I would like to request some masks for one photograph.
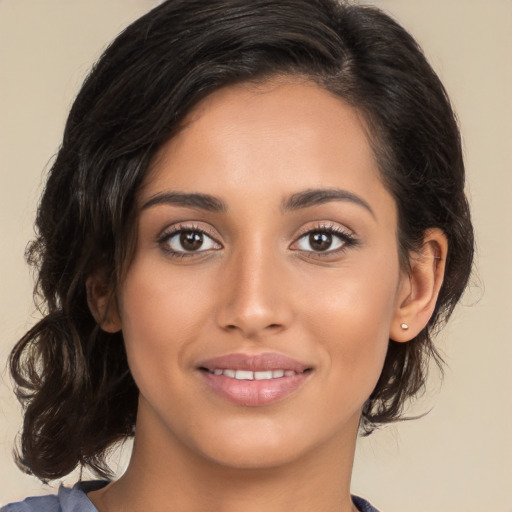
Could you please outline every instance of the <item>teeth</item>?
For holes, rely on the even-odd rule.
[[[253,380],[254,378],[254,372],[250,371],[242,370],[237,370],[235,374],[235,378],[238,380]]]
[[[258,372],[254,372],[254,378],[255,380],[259,380],[272,379],[273,377],[273,372],[271,371],[256,371]]]
[[[278,378],[296,376],[296,372],[292,370],[286,370],[282,369],[262,371],[257,371],[255,372],[247,370],[221,369],[215,369],[209,372],[218,375],[223,375],[230,378],[234,378],[238,380],[268,380]]]

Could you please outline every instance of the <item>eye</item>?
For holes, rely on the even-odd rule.
[[[167,252],[174,256],[191,256],[197,253],[201,253],[206,251],[220,249],[221,245],[203,230],[198,228],[190,227],[178,227],[166,232],[159,238],[158,242],[163,248]]]
[[[297,245],[299,250],[321,252],[337,249],[343,245],[343,241],[338,237],[329,232],[315,231],[303,236],[299,240]]]
[[[317,256],[337,254],[346,248],[357,244],[357,241],[352,234],[337,226],[331,225],[323,225],[309,230],[297,239],[290,249],[306,252],[313,253]]]

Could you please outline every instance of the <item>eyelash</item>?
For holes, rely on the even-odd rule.
[[[307,229],[300,233],[296,240],[292,245],[296,245],[301,240],[314,233],[330,234],[336,236],[341,242],[341,246],[333,250],[320,251],[293,249],[292,250],[304,253],[308,253],[309,257],[322,258],[338,255],[345,251],[347,248],[357,246],[359,241],[352,233],[334,224],[321,224]],[[210,249],[195,251],[176,251],[170,248],[169,242],[173,237],[184,232],[199,233],[206,236],[219,246],[221,245],[212,234],[203,228],[196,225],[185,225],[181,224],[163,232],[158,238],[157,242],[162,248],[163,251],[171,257],[180,259],[184,258],[195,257],[210,250]]]
[[[316,226],[307,228],[298,236],[296,241],[291,245],[296,245],[301,240],[314,233],[330,234],[336,236],[341,242],[341,246],[333,250],[329,249],[325,251],[302,251],[299,249],[293,249],[301,252],[309,254],[309,257],[320,259],[339,255],[345,251],[350,247],[354,247],[359,244],[359,240],[349,231],[337,225],[321,223]]]
[[[170,240],[175,236],[184,232],[199,233],[208,237],[216,244],[220,245],[213,235],[203,228],[196,225],[185,225],[181,224],[165,231],[158,237],[157,242],[162,248],[164,252],[171,257],[180,259],[184,258],[195,257],[207,251],[176,251],[171,248],[169,244]]]

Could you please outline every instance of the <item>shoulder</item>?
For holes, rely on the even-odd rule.
[[[11,503],[1,508],[0,512],[37,512],[35,511],[44,512],[61,512],[61,509],[57,495],[48,495],[46,496],[30,497],[20,502]]]
[[[361,498],[357,496],[352,496],[352,499],[354,504],[360,512],[380,512],[375,508],[368,502],[362,498]]]
[[[92,481],[90,482],[80,482],[71,488],[61,486],[57,495],[50,495],[34,497],[29,497],[22,501],[9,504],[1,508],[0,512],[97,512],[97,510],[87,496],[87,492],[98,489],[109,483],[105,481]]]
[[[9,504],[1,508],[0,512],[97,512],[97,510],[87,496],[87,492],[101,488],[109,483],[106,481],[93,481],[89,482],[80,482],[71,488],[61,486],[57,495],[51,495],[26,498],[24,501]],[[353,501],[360,512],[379,512],[365,500],[357,496],[353,496]]]

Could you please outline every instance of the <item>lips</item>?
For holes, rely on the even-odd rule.
[[[231,354],[201,362],[198,367],[204,380],[210,389],[219,396],[233,403],[246,406],[263,406],[282,400],[297,390],[306,382],[312,371],[312,367],[291,358],[275,353],[264,353],[259,355]]]
[[[268,380],[277,378],[288,377],[296,375],[296,372],[292,370],[286,370],[282,369],[258,371],[245,370],[225,369],[217,368],[213,371],[207,370],[214,375],[224,375],[230,378],[234,378],[238,380]]]

